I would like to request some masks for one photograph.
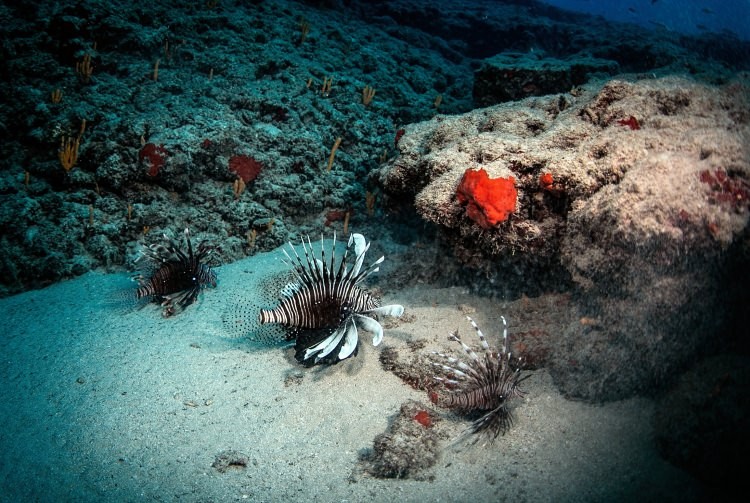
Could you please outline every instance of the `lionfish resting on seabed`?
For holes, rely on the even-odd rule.
[[[484,353],[481,357],[460,339],[456,330],[448,338],[460,344],[469,361],[465,362],[460,359],[440,353],[434,353],[442,362],[432,362],[443,375],[434,377],[447,391],[443,393],[431,393],[431,400],[441,406],[457,410],[462,413],[479,415],[469,429],[469,433],[488,433],[492,439],[508,431],[513,422],[509,402],[524,395],[518,386],[531,375],[522,376],[520,370],[520,360],[513,358],[508,348],[507,324],[503,316],[503,342],[502,351],[498,352],[490,347],[484,335],[475,322],[467,316],[479,339]]]
[[[166,317],[172,316],[194,302],[202,289],[207,286],[216,287],[216,274],[210,265],[215,247],[205,241],[200,242],[194,251],[191,243],[189,230],[185,228],[184,232],[185,248],[181,247],[178,241],[163,233],[163,242],[142,247],[141,253],[136,260],[136,264],[142,263],[142,272],[132,278],[139,283],[134,295],[138,302],[159,302],[163,309],[162,314]]]
[[[357,354],[359,343],[359,328],[373,334],[372,344],[377,346],[383,338],[383,328],[374,317],[383,315],[402,316],[404,309],[402,305],[391,305],[381,306],[379,299],[361,286],[363,281],[378,270],[385,257],[380,258],[368,266],[363,267],[369,244],[361,234],[352,234],[340,259],[336,256],[336,234],[330,248],[330,259],[326,258],[326,245],[321,237],[320,259],[316,255],[310,239],[302,239],[302,256],[290,242],[288,251],[284,250],[285,262],[290,268],[291,278],[281,289],[277,306],[271,309],[261,308],[256,319],[248,319],[248,310],[236,309],[227,321],[231,331],[237,331],[237,324],[250,331],[250,339],[265,340],[271,338],[263,334],[266,326],[275,324],[282,329],[282,337],[287,341],[295,340],[295,359],[307,366],[324,363],[333,364]],[[354,259],[350,265],[350,253],[353,247]]]

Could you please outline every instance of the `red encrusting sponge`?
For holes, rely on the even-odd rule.
[[[414,420],[426,428],[430,428],[432,425],[432,420],[429,413],[424,410],[419,410],[414,416]]]
[[[481,168],[479,170],[467,169],[456,191],[458,201],[462,204],[466,203],[466,214],[481,227],[488,229],[506,220],[516,209],[517,193],[514,177],[490,179],[485,169]]]

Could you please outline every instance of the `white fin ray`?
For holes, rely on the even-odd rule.
[[[378,346],[383,338],[383,329],[379,322],[369,317],[356,314],[353,317],[358,321],[360,325],[364,330],[373,333],[373,341],[372,339],[373,346]]]
[[[309,359],[312,354],[321,351],[316,355],[316,359],[322,358],[332,352],[345,333],[345,327],[340,327],[329,336],[317,344],[305,350],[304,359],[305,360]]]
[[[338,360],[343,360],[349,357],[354,351],[357,347],[358,343],[358,334],[356,325],[353,319],[347,323],[346,336],[345,342],[342,346],[340,351],[338,355]]]
[[[350,236],[348,246],[351,246],[352,241],[354,242],[355,262],[351,273],[352,277],[357,276],[363,264],[365,255],[370,245],[362,234],[355,233]]]
[[[381,306],[364,312],[379,315],[399,317],[403,314],[404,308],[402,305],[395,304],[391,305]]]

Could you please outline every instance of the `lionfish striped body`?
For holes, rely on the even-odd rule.
[[[303,364],[336,363],[358,353],[358,326],[373,334],[373,345],[377,346],[383,338],[383,327],[370,315],[383,315],[400,316],[403,312],[403,306],[397,305],[380,306],[379,300],[359,285],[370,275],[378,270],[385,257],[380,258],[367,267],[363,268],[364,258],[369,245],[361,234],[351,234],[342,258],[337,261],[335,250],[336,237],[334,233],[330,261],[326,260],[325,247],[321,238],[321,258],[315,257],[311,239],[302,240],[304,260],[290,243],[291,254],[285,250],[286,263],[291,267],[295,280],[282,289],[280,302],[275,309],[262,309],[259,316],[260,324],[277,323],[287,328],[287,340],[295,340],[295,358]],[[355,254],[354,261],[350,268],[347,259],[353,245]]]
[[[135,299],[159,302],[163,308],[162,314],[166,317],[173,315],[194,302],[202,289],[207,285],[216,286],[216,274],[208,263],[215,248],[204,240],[193,250],[188,229],[186,227],[184,234],[186,246],[184,251],[176,241],[165,234],[163,236],[164,243],[144,246],[136,262],[146,259],[145,271],[133,277],[139,285],[135,293]]]
[[[524,393],[519,388],[520,383],[531,375],[521,376],[519,361],[514,359],[508,350],[506,318],[501,317],[504,325],[502,351],[498,352],[490,347],[481,331],[474,321],[467,316],[477,334],[484,352],[483,358],[479,356],[468,346],[460,340],[457,330],[449,336],[450,340],[458,342],[469,359],[468,363],[456,358],[440,353],[435,353],[444,363],[433,362],[444,376],[434,378],[450,391],[439,395],[433,393],[431,397],[437,404],[466,413],[479,413],[480,417],[473,422],[470,428],[471,433],[488,433],[494,438],[506,432],[512,424],[512,416],[508,405],[512,399],[522,397]]]

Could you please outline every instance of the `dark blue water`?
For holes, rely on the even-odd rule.
[[[750,1],[746,0],[546,0],[546,3],[563,8],[600,15],[612,20],[633,23],[657,29],[664,29],[693,35],[704,33],[724,33],[731,32],[744,39],[750,39]]]

